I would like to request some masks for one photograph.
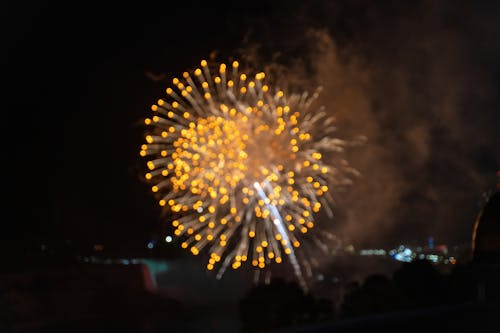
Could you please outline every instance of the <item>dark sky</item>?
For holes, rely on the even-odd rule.
[[[325,86],[321,101],[336,113],[341,134],[366,134],[368,144],[349,153],[352,164],[361,171],[362,177],[350,191],[338,197],[338,220],[333,229],[343,237],[363,244],[387,246],[399,240],[424,239],[430,235],[444,242],[467,241],[484,192],[495,185],[496,170],[500,169],[499,62],[500,5],[492,1],[415,1],[411,2],[387,1],[256,1],[232,2],[164,1],[163,6],[145,1],[117,2],[115,6],[81,2],[43,4],[37,1],[11,2],[3,7],[8,95],[3,121],[6,207],[2,237],[4,244],[30,244],[66,240],[83,245],[97,242],[130,249],[142,247],[152,238],[163,236],[159,211],[146,186],[137,178],[142,166],[138,153],[144,129],[142,123],[151,103],[161,96],[168,79],[193,66],[215,50],[221,60],[234,56],[253,45],[259,45],[259,55],[299,67],[296,74],[309,73],[306,82]],[[146,72],[166,75],[164,81],[155,82],[146,76]]]

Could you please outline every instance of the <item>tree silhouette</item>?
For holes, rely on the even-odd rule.
[[[304,293],[297,283],[293,282],[287,282],[281,279],[271,280],[270,285],[258,285],[250,289],[245,296],[240,302],[240,317],[242,324],[242,332],[259,332],[294,326],[331,319],[333,314],[333,303],[329,300],[325,298],[315,299],[312,295]]]

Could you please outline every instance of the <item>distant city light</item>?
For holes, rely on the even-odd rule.
[[[438,262],[439,258],[437,255],[429,254],[431,255],[427,255],[426,258],[431,261],[435,263]]]
[[[363,256],[385,256],[387,253],[392,259],[403,262],[411,262],[415,260],[427,260],[433,263],[440,264],[440,263],[447,264],[456,264],[456,259],[449,255],[449,246],[442,244],[435,246],[433,239],[426,247],[418,246],[413,247],[402,244],[394,248],[387,251],[380,249],[366,249],[360,250],[359,254]],[[452,251],[455,252],[460,248],[454,246]]]
[[[154,248],[154,244],[151,240],[147,245],[148,250],[149,249],[153,249]]]
[[[364,250],[360,250],[360,255],[365,256],[378,255],[382,256],[386,255],[386,251],[383,249],[362,249]]]
[[[172,242],[173,238],[172,240],[172,236],[168,235],[167,237],[166,235],[165,241],[168,243]]]

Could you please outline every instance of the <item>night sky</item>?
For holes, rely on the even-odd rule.
[[[143,120],[148,114],[149,106],[161,97],[171,78],[194,66],[214,52],[221,61],[255,49],[265,62],[270,59],[297,68],[290,78],[325,87],[320,101],[337,116],[339,135],[367,135],[367,143],[348,152],[349,160],[362,174],[351,189],[336,196],[337,216],[332,229],[346,240],[369,246],[390,246],[395,242],[415,239],[424,241],[430,235],[442,243],[469,241],[474,219],[482,203],[483,193],[495,186],[500,165],[500,43],[500,4],[492,1],[415,1],[411,2],[387,1],[262,1],[228,2],[166,1],[161,5],[141,1],[91,6],[91,2],[43,4],[37,1],[10,2],[3,9],[7,79],[7,98],[3,113],[5,201],[2,236],[3,246],[22,246],[51,242],[68,242],[84,247],[98,242],[130,252],[145,246],[149,240],[163,237],[165,228],[148,186],[139,180],[144,166],[138,155],[144,132]]]

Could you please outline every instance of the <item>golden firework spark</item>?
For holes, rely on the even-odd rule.
[[[206,269],[211,270],[220,264],[219,278],[229,266],[236,269],[247,261],[260,270],[287,257],[299,279],[303,282],[301,266],[295,254],[305,236],[315,225],[314,216],[323,208],[331,215],[329,187],[348,182],[341,171],[349,167],[345,161],[337,166],[325,163],[323,154],[342,152],[347,142],[332,136],[334,119],[321,109],[312,109],[311,105],[319,93],[286,96],[283,90],[273,89],[266,84],[266,74],[261,72],[251,75],[239,71],[239,62],[211,66],[203,59],[199,68],[182,74],[182,78],[174,78],[164,97],[151,107],[152,116],[145,119],[148,131],[139,154],[148,159],[145,177],[152,185],[151,189],[158,199],[158,204],[169,210],[175,235],[180,238],[182,247],[197,255],[204,249],[209,253]]]

